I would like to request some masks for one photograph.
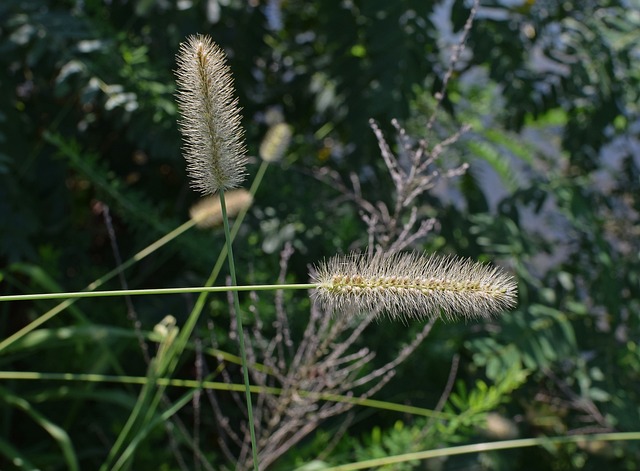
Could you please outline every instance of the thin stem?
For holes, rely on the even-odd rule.
[[[247,359],[242,322],[242,315],[240,309],[238,291],[234,289],[233,294],[234,306],[237,320],[240,349],[241,353],[243,374],[244,378],[248,418],[253,457],[253,467],[255,471],[259,471],[258,463],[257,444],[255,433],[255,427],[252,406],[251,392],[249,378]],[[221,189],[219,193],[226,240],[227,244],[228,259],[232,285],[236,287],[237,283],[231,236],[228,221],[224,196],[224,191]]]
[[[225,291],[229,291],[229,287],[225,287],[226,289],[219,290],[218,287],[210,289],[215,282],[225,260],[227,253],[227,245],[225,244],[221,249],[216,263],[204,286],[207,289],[194,291],[190,290],[185,292],[200,292],[193,308],[182,328],[175,343],[175,355],[171,363],[168,371],[174,371],[177,366],[181,353],[186,347],[199,318],[205,306],[208,292]],[[245,207],[239,214],[235,221],[231,234],[231,242],[232,244],[247,213],[248,209]],[[259,170],[250,190],[251,195],[254,196],[259,186],[266,169],[266,165],[262,165]]]
[[[318,401],[329,401],[337,403],[342,403],[418,416],[431,417],[443,420],[451,420],[456,417],[451,414],[424,408],[360,397],[322,392],[297,389],[297,394],[304,398],[312,398]],[[148,377],[132,376],[120,376],[86,373],[50,373],[19,371],[0,371],[0,380],[43,381],[54,381],[104,383],[144,385],[149,381]],[[178,388],[201,388],[205,390],[214,390],[232,392],[240,392],[245,391],[245,385],[222,382],[216,382],[206,379],[202,381],[186,379],[170,378],[156,378],[156,384]],[[262,394],[279,395],[286,394],[287,390],[276,387],[254,385],[250,387],[252,394]]]
[[[217,261],[210,275],[205,284],[206,288],[212,286],[216,279],[221,269],[227,254],[227,247],[225,244],[221,250]],[[252,197],[254,197],[260,185],[269,164],[263,160],[249,191]],[[238,215],[231,230],[231,242],[233,242],[249,209],[248,207],[244,207]],[[198,306],[203,305],[206,298],[206,292],[201,292],[203,293],[197,301]],[[198,315],[202,308],[198,307]]]
[[[289,289],[293,290],[300,289],[314,289],[320,286],[316,283],[306,283],[302,284],[288,284],[258,285],[199,287],[166,288],[148,289],[112,290],[88,292],[83,291],[77,292],[70,292],[29,294],[0,296],[0,302],[38,300],[53,299],[76,298],[111,297],[119,296],[156,295],[162,295],[192,293],[232,292],[251,291],[257,291],[284,290]],[[4,347],[4,341],[0,345],[0,352]]]
[[[586,435],[577,435],[520,439],[494,442],[481,443],[451,447],[379,458],[331,467],[323,469],[327,471],[350,471],[375,468],[393,464],[439,457],[446,457],[465,454],[548,445],[553,444],[576,443],[584,441],[635,441],[640,440],[640,432],[620,432],[618,433],[610,433]]]

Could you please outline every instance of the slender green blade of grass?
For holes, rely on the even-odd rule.
[[[190,401],[193,396],[200,388],[194,388],[185,394],[169,408],[162,413],[157,415],[146,423],[131,440],[128,445],[112,468],[112,471],[118,471],[124,468],[127,463],[132,459],[135,451],[138,446],[149,434],[152,430],[170,418]]]
[[[164,393],[165,385],[159,383],[158,379],[163,377],[169,365],[166,353],[171,352],[178,329],[174,326],[169,329],[160,344],[156,355],[151,361],[147,370],[147,376],[134,407],[126,423],[122,429],[110,451],[105,462],[100,470],[116,469],[115,463],[122,463],[122,456],[123,450],[153,418]]]
[[[33,464],[22,454],[14,447],[11,444],[0,438],[0,454],[4,455],[9,463],[17,469],[29,470],[30,471],[38,468]]]
[[[253,467],[255,471],[259,471],[259,467],[257,445],[253,412],[249,377],[247,356],[245,347],[243,326],[242,323],[242,314],[240,310],[238,291],[233,291],[233,297],[242,362],[242,368],[245,387],[247,410],[253,459]],[[231,238],[224,196],[224,192],[221,188],[220,193],[220,201],[227,244],[227,248],[229,267],[231,278],[232,286],[237,286],[236,272]]]
[[[29,402],[22,398],[16,396],[3,388],[0,388],[0,399],[24,412],[35,422],[53,438],[60,448],[64,457],[67,467],[71,471],[78,471],[79,467],[76,453],[69,436],[63,429],[48,419],[35,409]]]
[[[149,383],[148,378],[144,378],[148,380],[144,384],[138,396],[138,399],[125,424],[120,431],[120,432],[109,452],[105,461],[100,468],[100,471],[105,471],[113,469],[113,464],[119,456],[121,448],[123,448],[129,436],[135,428],[138,422],[138,418],[148,402],[151,394],[152,385]],[[150,370],[152,367],[150,364]]]

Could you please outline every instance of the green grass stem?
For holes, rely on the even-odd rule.
[[[26,400],[13,394],[4,388],[0,388],[0,400],[22,411],[51,436],[61,449],[68,470],[73,471],[79,471],[79,467],[78,458],[70,438],[66,431],[43,415]]]
[[[323,471],[351,471],[374,468],[412,461],[417,461],[441,457],[448,457],[457,455],[531,447],[593,441],[635,441],[640,440],[640,432],[622,432],[620,433],[609,433],[586,435],[578,435],[530,438],[472,444],[424,451],[367,460],[359,462],[324,468]]]
[[[132,458],[138,445],[146,438],[153,429],[170,418],[190,401],[199,388],[196,388],[186,393],[177,401],[170,406],[167,410],[148,421],[140,431],[129,443],[118,460],[113,466],[112,471],[119,471],[126,468],[126,466]]]
[[[455,415],[424,408],[389,402],[328,393],[320,393],[311,391],[300,390],[296,392],[302,397],[308,397],[327,401],[353,404],[358,406],[397,412],[404,414],[447,420],[454,419]],[[0,380],[28,380],[80,382],[107,383],[144,385],[148,381],[148,377],[132,376],[120,376],[84,373],[53,373],[0,371]],[[233,384],[222,382],[169,378],[157,378],[156,382],[160,385],[184,388],[198,388],[234,392],[243,392],[246,388],[244,384]],[[285,392],[281,388],[253,385],[249,387],[253,394],[266,393],[276,395],[280,395]]]
[[[237,326],[242,362],[242,368],[246,392],[247,411],[252,449],[253,461],[253,467],[255,471],[259,471],[259,467],[257,451],[257,443],[255,433],[255,427],[252,407],[252,403],[247,359],[242,321],[242,314],[240,310],[238,291],[234,289],[233,294],[234,309],[237,321]],[[237,286],[237,281],[231,235],[230,233],[223,190],[220,190],[219,194],[227,246],[228,260],[232,286]]]
[[[87,298],[129,296],[150,295],[163,295],[193,293],[213,293],[228,292],[251,291],[261,291],[307,289],[317,288],[318,284],[308,283],[303,284],[284,284],[262,285],[226,286],[212,286],[172,288],[142,289],[116,290],[95,291],[89,292],[82,291],[78,292],[43,293],[0,296],[0,302],[21,301],[53,299],[76,298]],[[6,345],[0,345],[0,352],[4,347]]]

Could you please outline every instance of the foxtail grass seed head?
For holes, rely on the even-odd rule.
[[[285,123],[281,122],[275,124],[269,128],[259,148],[259,154],[262,159],[267,162],[275,162],[280,160],[284,155],[290,143],[292,135],[291,127]]]
[[[196,203],[191,207],[189,212],[191,217],[195,222],[197,227],[203,229],[217,227],[223,223],[221,204],[219,198],[215,196],[207,196]],[[228,217],[233,217],[242,211],[249,208],[253,201],[253,197],[249,191],[242,189],[236,189],[224,193],[225,203]]]
[[[315,301],[327,310],[349,314],[372,312],[379,314],[385,313],[394,318],[409,318],[414,319],[433,318],[441,315],[448,319],[485,317],[514,307],[517,302],[517,286],[515,280],[499,268],[455,256],[428,255],[413,252],[390,255],[380,254],[372,256],[356,254],[334,257],[318,265],[313,280],[318,286],[313,295]]]
[[[177,58],[177,88],[176,97],[181,118],[179,124],[184,143],[183,150],[192,187],[204,195],[212,194],[239,186],[245,178],[246,152],[238,100],[235,96],[232,76],[222,49],[207,36],[197,35],[188,37],[186,42],[182,43]]]

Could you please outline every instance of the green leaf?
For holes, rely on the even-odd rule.
[[[67,467],[71,471],[78,471],[79,467],[77,457],[69,436],[62,428],[49,420],[35,409],[28,401],[14,395],[4,388],[0,388],[0,399],[12,406],[24,412],[35,422],[53,438],[60,448],[63,454]]]

